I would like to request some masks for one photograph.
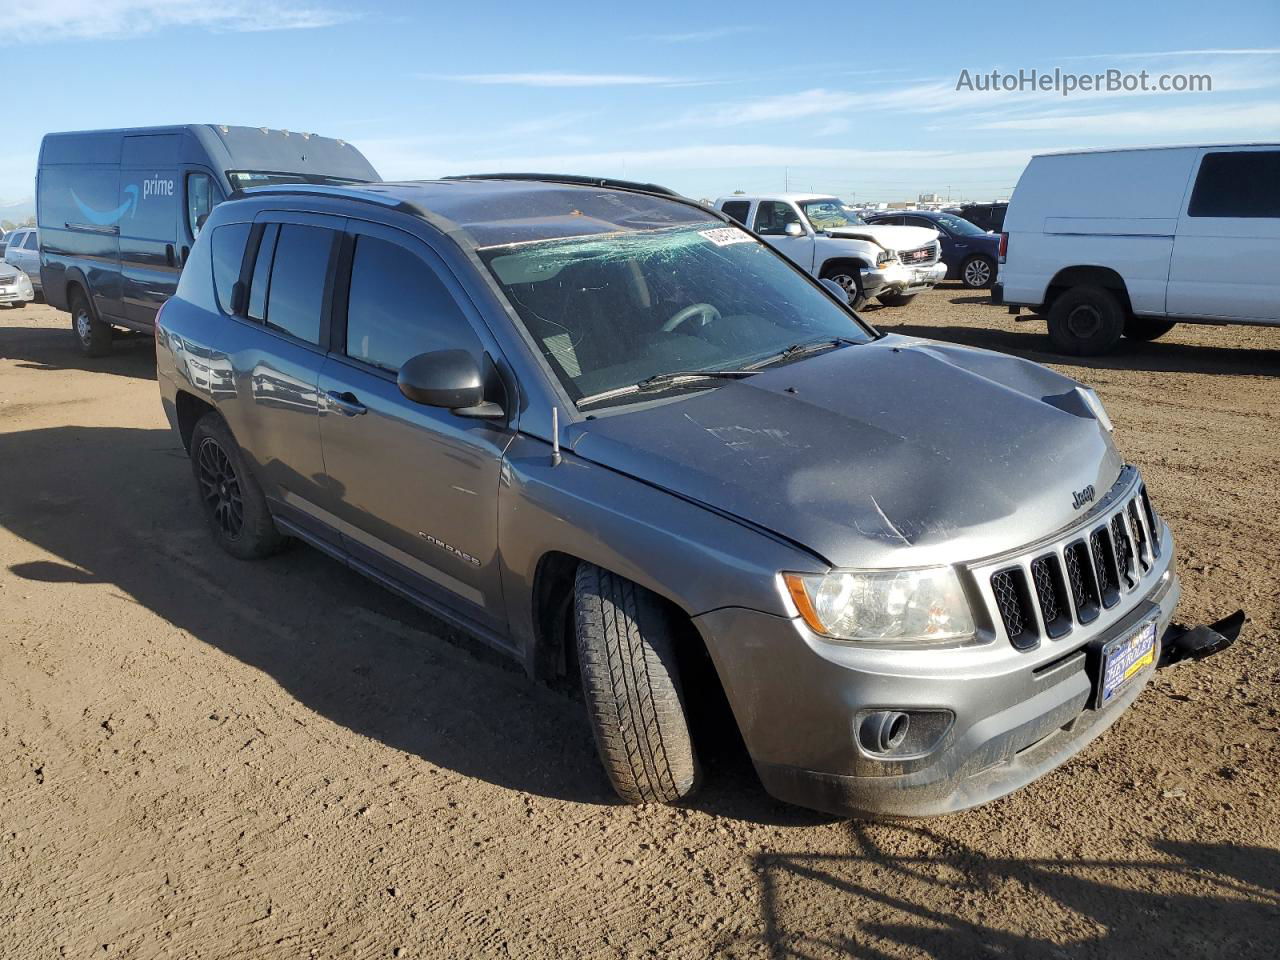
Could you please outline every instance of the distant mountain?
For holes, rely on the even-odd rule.
[[[18,224],[35,215],[35,202],[33,197],[9,203],[0,203],[0,222],[7,221]]]

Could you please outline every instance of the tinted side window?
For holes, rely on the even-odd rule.
[[[317,345],[320,341],[322,313],[335,232],[324,228],[283,223],[279,228],[267,297],[265,325]]]
[[[250,223],[232,223],[217,228],[211,236],[211,254],[214,284],[217,301],[222,311],[228,314],[232,313],[232,288],[239,278],[245,250],[251,227]]]
[[[722,208],[722,212],[745,226],[750,206],[750,201],[730,201],[723,204]]]
[[[480,347],[476,336],[452,295],[429,265],[405,247],[373,237],[361,236],[356,239],[347,312],[346,355],[394,372],[409,358],[428,351],[462,348],[478,354]]]
[[[1192,217],[1280,218],[1280,151],[1248,151],[1244,152],[1223,152],[1206,154],[1202,161],[1187,214]]]
[[[279,231],[278,224],[267,224],[262,230],[252,275],[248,307],[246,313],[249,318],[260,321],[265,320],[268,288],[270,284],[271,265]]]
[[[38,236],[36,232],[32,231],[27,234],[23,245],[23,249],[34,250],[38,249]]]
[[[785,235],[785,225],[794,222],[799,223],[799,215],[789,203],[774,201],[762,201],[758,207],[755,220],[755,231],[762,235]]]

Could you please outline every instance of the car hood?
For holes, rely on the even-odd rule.
[[[840,238],[869,240],[888,250],[911,250],[925,245],[937,239],[938,233],[935,229],[912,226],[886,225],[861,225],[830,229],[825,231],[832,236]]]
[[[11,280],[15,278],[20,271],[15,267],[3,261],[0,261],[0,278],[7,280]]]
[[[1073,381],[1036,364],[1000,354],[890,335],[872,343],[838,349],[675,400],[579,422],[568,433],[575,454],[799,543],[834,566],[871,568],[959,562],[987,557],[1031,542],[1065,527],[1079,516],[1073,494],[1091,485],[1100,499],[1115,483],[1124,464],[1108,433],[1092,415]]]

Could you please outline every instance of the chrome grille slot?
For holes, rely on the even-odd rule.
[[[1076,617],[1081,624],[1088,624],[1098,617],[1101,606],[1101,598],[1098,584],[1088,546],[1084,540],[1077,540],[1066,547],[1064,551],[1064,560],[1076,613]]]
[[[1119,574],[1113,549],[1107,528],[1103,527],[1093,531],[1090,537],[1091,554],[1096,572],[1102,603],[1105,608],[1113,607],[1119,600]]]
[[[1124,511],[1112,516],[1110,526],[1116,561],[1120,576],[1120,582],[1125,590],[1132,590],[1136,585],[1134,549],[1126,525]]]
[[[1139,514],[1138,500],[1135,498],[1129,502],[1127,509],[1130,527],[1133,533],[1135,542],[1134,546],[1137,560],[1143,571],[1150,569],[1152,562],[1146,530]]]
[[[1030,649],[1038,644],[1038,633],[1025,576],[1020,567],[998,571],[991,579],[991,586],[1007,634],[1014,647],[1020,649]]]
[[[1067,598],[1060,565],[1056,555],[1049,554],[1032,560],[1030,568],[1046,634],[1052,639],[1060,638],[1072,630],[1071,610]]]

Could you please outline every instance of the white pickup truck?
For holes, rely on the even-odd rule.
[[[946,266],[941,261],[937,230],[918,227],[867,224],[839,200],[828,195],[781,193],[755,196],[736,195],[718,199],[713,206],[753,230],[760,237],[816,277],[833,280],[848,292],[851,305],[856,309],[873,297],[886,306],[904,306],[923,290],[930,289],[946,276]]]

